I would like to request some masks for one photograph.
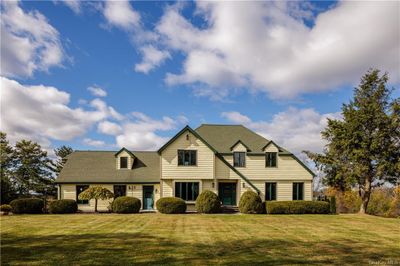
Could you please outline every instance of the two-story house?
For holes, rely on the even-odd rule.
[[[78,200],[78,194],[90,186],[104,186],[113,192],[116,197],[123,195],[137,197],[142,201],[142,209],[155,209],[155,202],[161,197],[175,196],[184,199],[188,205],[188,209],[192,208],[198,195],[205,190],[210,190],[218,194],[224,205],[237,206],[242,193],[248,190],[252,190],[258,193],[263,200],[312,200],[312,188],[313,172],[293,154],[273,142],[240,125],[216,125],[204,124],[194,130],[187,125],[156,152],[133,151],[123,148],[119,152],[109,151],[77,151],[68,156],[68,160],[56,181],[58,185],[58,199],[77,199],[80,210],[93,210],[94,206],[93,202],[82,201]],[[106,209],[110,202],[102,200],[99,204],[99,209]]]

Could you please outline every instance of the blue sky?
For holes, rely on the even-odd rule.
[[[390,73],[392,84],[397,85],[399,81],[399,2],[340,3],[327,1],[319,2],[209,2],[109,2],[45,1],[11,2],[2,1],[2,128],[12,141],[24,138],[33,139],[49,150],[60,145],[69,145],[76,149],[117,149],[123,146],[139,150],[154,150],[187,124],[195,128],[202,123],[243,124],[297,153],[304,149],[319,151],[324,147],[318,132],[326,125],[326,118],[339,118],[341,103],[350,101],[352,89],[369,67],[377,67]],[[97,95],[93,93],[90,87],[97,89]]]

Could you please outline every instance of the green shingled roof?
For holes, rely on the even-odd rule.
[[[247,148],[251,150],[250,154],[251,153],[259,153],[263,152],[263,147],[270,141],[259,135],[245,127],[241,125],[220,125],[204,124],[194,130],[205,140],[220,153],[230,153],[232,152],[231,148],[240,140]]]
[[[62,171],[56,181],[58,183],[145,183],[147,182],[160,183],[160,158],[157,152],[145,152],[133,151],[132,153],[136,158],[132,168],[132,170],[116,169],[116,160],[115,155],[116,151],[76,151],[68,156],[68,159]]]

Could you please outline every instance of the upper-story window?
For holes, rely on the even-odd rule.
[[[120,169],[127,169],[128,167],[128,157],[120,157]]]
[[[178,165],[181,166],[193,166],[197,165],[197,151],[195,150],[178,150]]]
[[[245,167],[245,161],[246,153],[244,152],[235,152],[233,153],[234,167]]]
[[[275,152],[267,152],[266,155],[266,167],[277,167],[277,153]]]

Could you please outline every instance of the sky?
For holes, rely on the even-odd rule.
[[[79,150],[117,150],[123,147],[133,150],[156,150],[186,125],[196,128],[203,123],[220,124],[241,124],[297,154],[304,150],[321,152],[325,144],[320,135],[327,122],[327,118],[340,119],[341,105],[349,101],[362,75],[372,66],[390,74],[390,86],[397,87],[393,96],[399,96],[400,68],[400,1],[298,2],[187,2],[145,1],[137,2],[117,1],[85,2],[73,1],[1,1],[1,130],[5,132],[12,143],[21,139],[35,140],[48,151],[65,144]]]

